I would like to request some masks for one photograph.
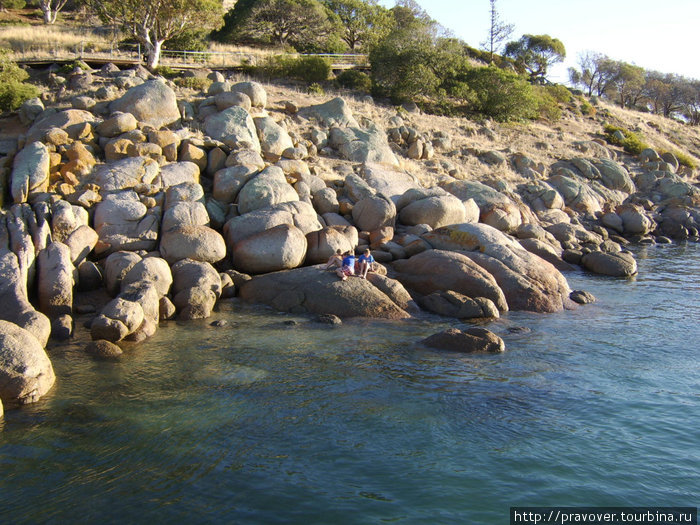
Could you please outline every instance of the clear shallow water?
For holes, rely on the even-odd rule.
[[[338,329],[308,323],[306,319],[236,304],[224,305],[214,318],[227,319],[230,325],[211,329],[209,321],[169,325],[117,362],[97,362],[82,353],[85,339],[50,349],[59,382],[41,403],[6,413],[0,443],[0,523],[506,523],[510,505],[674,505],[697,506],[700,491],[700,245],[654,247],[638,251],[640,276],[629,281],[580,274],[568,275],[571,286],[593,292],[599,301],[572,312],[545,315],[514,312],[487,326],[505,339],[508,351],[500,356],[467,356],[418,349],[413,342],[449,326],[445,319],[433,318],[409,322],[348,321]]]

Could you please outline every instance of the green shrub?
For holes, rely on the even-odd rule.
[[[198,91],[205,91],[208,89],[212,82],[211,80],[206,78],[188,77],[180,77],[173,80],[173,82],[179,87],[192,89]]]
[[[530,84],[517,74],[499,69],[493,66],[473,68],[467,75],[467,83],[474,93],[473,107],[475,111],[499,121],[510,121],[536,118],[539,114],[539,106],[537,98]]]
[[[591,116],[596,114],[596,110],[594,106],[588,102],[585,98],[581,96],[582,97],[578,97],[580,103],[579,108],[582,115],[591,115]]]
[[[26,5],[25,0],[0,0],[0,10],[11,9],[23,9]]]
[[[172,79],[179,76],[179,72],[168,66],[161,65],[155,69],[155,73],[162,76],[166,78]]]
[[[606,141],[611,144],[623,147],[626,152],[636,155],[640,153],[645,149],[649,147],[637,134],[626,129],[608,124],[604,124],[604,130]],[[624,135],[624,139],[620,139],[615,133],[619,131]]]
[[[574,99],[574,97],[570,90],[566,87],[562,85],[558,84],[550,84],[543,86],[545,91],[558,103],[568,105],[572,103]]]
[[[320,82],[327,81],[332,71],[330,62],[327,58],[312,56],[305,56],[297,57],[281,55],[268,57],[263,65],[255,68],[251,68],[254,73],[261,73],[269,77],[278,78],[284,78],[300,80],[309,83]]]
[[[537,106],[537,111],[539,118],[552,122],[559,120],[562,114],[560,103],[546,86],[533,85],[532,87]]]
[[[40,90],[35,86],[24,82],[28,77],[28,73],[22,69],[8,58],[8,51],[0,52],[0,111],[13,111],[20,107],[24,101],[36,97],[40,94]]]
[[[372,86],[371,79],[369,75],[361,71],[351,69],[342,72],[337,78],[338,83],[345,88],[370,93]]]

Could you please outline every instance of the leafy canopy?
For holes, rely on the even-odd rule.
[[[566,56],[566,52],[564,44],[559,40],[548,35],[531,35],[525,34],[519,40],[510,42],[505,46],[505,55],[511,57],[529,73],[530,79],[533,83],[541,83],[545,82],[548,69],[554,64],[563,61]]]

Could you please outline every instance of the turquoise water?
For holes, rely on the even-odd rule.
[[[700,245],[650,247],[638,251],[640,275],[632,281],[578,274],[568,275],[572,287],[592,291],[599,301],[572,312],[546,315],[511,313],[487,326],[505,339],[508,351],[501,355],[468,356],[424,350],[413,343],[449,325],[445,319],[427,318],[409,322],[348,321],[339,329],[311,323],[307,319],[229,302],[208,321],[169,325],[117,362],[98,362],[84,355],[85,332],[73,343],[49,349],[58,377],[57,385],[41,403],[6,413],[0,443],[0,523],[507,523],[510,505],[624,506],[631,505],[698,506],[700,483]],[[220,329],[208,326],[214,318],[230,322]]]

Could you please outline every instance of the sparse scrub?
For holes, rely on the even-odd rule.
[[[313,83],[308,86],[307,91],[309,94],[318,95],[324,95],[325,91],[322,86],[318,83]]]
[[[605,138],[608,143],[623,147],[626,152],[636,155],[640,153],[645,149],[649,147],[641,138],[640,136],[635,133],[620,127],[614,126],[610,124],[605,124],[604,128]],[[624,140],[619,137],[618,130],[624,136]]]
[[[675,156],[678,161],[679,165],[685,166],[693,170],[697,168],[697,164],[691,156],[681,151],[675,150],[669,152]],[[660,151],[659,154],[662,155],[666,152],[664,151]]]
[[[180,77],[174,79],[173,82],[179,87],[190,89],[197,91],[204,91],[208,89],[212,82],[211,80],[206,78],[190,77]]]

